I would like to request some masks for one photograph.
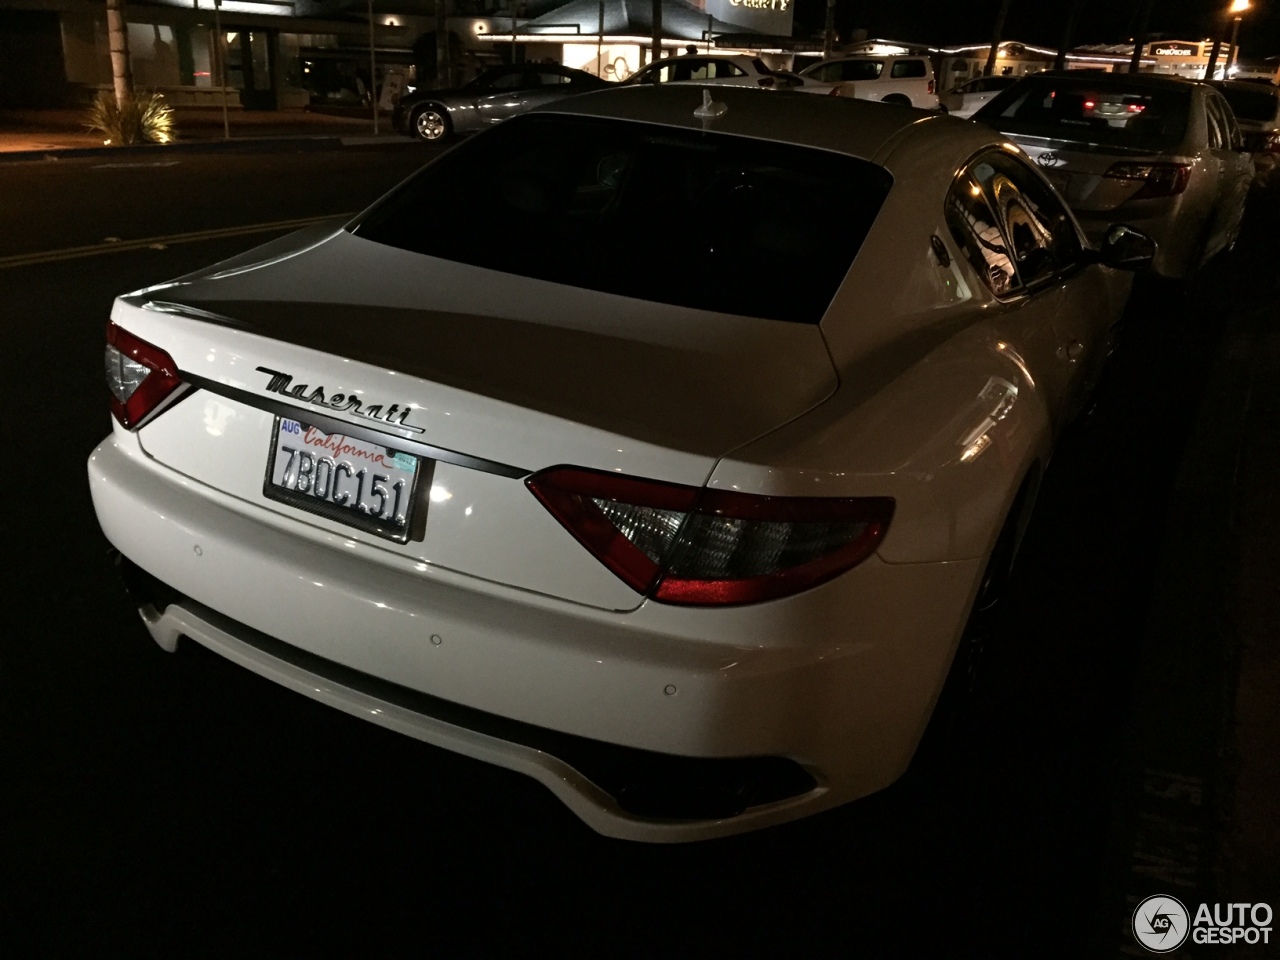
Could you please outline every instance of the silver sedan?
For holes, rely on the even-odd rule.
[[[565,97],[609,86],[608,82],[583,71],[548,63],[510,65],[491,68],[456,90],[430,91],[415,91],[401,98],[393,114],[394,125],[400,132],[429,141],[441,140],[451,135],[477,131],[534,107],[550,104]]]
[[[1116,223],[1132,224],[1158,241],[1159,247],[1153,270],[1164,278],[1185,278],[1211,257],[1235,243],[1253,173],[1253,162],[1245,151],[1235,117],[1220,93],[1209,85],[1166,76],[1072,73],[1044,73],[1024,78],[975,113],[973,119],[987,124],[1014,140],[1034,159],[1069,204],[1092,241],[1098,241]]]

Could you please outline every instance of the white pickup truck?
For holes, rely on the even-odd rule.
[[[926,55],[898,55],[886,56],[854,55],[821,61],[802,70],[801,75],[810,79],[839,86],[842,96],[896,103],[931,110],[940,110],[932,62]]]

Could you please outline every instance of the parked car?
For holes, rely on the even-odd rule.
[[[682,83],[721,84],[827,95],[840,93],[832,84],[821,83],[790,72],[772,70],[760,58],[740,55],[689,54],[656,61],[639,70],[624,82],[628,85]]]
[[[608,86],[608,82],[583,71],[548,63],[528,63],[491,68],[456,90],[416,90],[401,97],[393,111],[393,125],[399,132],[428,141],[438,141],[451,135],[473,132],[539,105],[555,102],[566,97]]]
[[[1255,185],[1264,186],[1271,180],[1280,157],[1280,85],[1247,80],[1209,81],[1220,91],[1233,111],[1242,136],[1243,148],[1252,154],[1255,167]]]
[[[839,85],[842,96],[914,106],[921,109],[940,110],[932,61],[926,56],[874,56],[859,55],[828,59],[801,70],[801,76],[820,82]]]
[[[1025,77],[980,109],[973,117],[1015,140],[1042,168],[1071,206],[1089,236],[1095,241],[1117,222],[1131,223],[1157,240],[1159,247],[1154,272],[1169,278],[1186,278],[1217,253],[1232,246],[1238,234],[1254,167],[1243,149],[1236,121],[1221,94],[1211,86],[1170,76],[1071,72],[1045,73]]]
[[[725,835],[799,817],[880,790],[908,767],[948,675],[966,677],[975,648],[965,624],[1000,591],[1056,438],[1096,377],[1130,286],[1124,271],[1150,261],[1151,241],[1121,227],[1095,252],[1038,168],[1003,138],[978,124],[833,97],[778,97],[743,88],[667,85],[595,92],[534,110],[460,143],[349,223],[311,228],[193,274],[116,299],[105,350],[113,429],[88,460],[93,503],[152,636],[166,650],[195,641],[286,687],[402,733],[536,777],[597,831],[637,840],[678,841]]]
[[[1002,91],[1015,84],[1019,78],[1011,76],[988,76],[974,78],[954,87],[940,97],[942,105],[953,116],[968,118],[979,108]]]

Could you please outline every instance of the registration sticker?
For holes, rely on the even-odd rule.
[[[276,417],[263,490],[265,496],[401,543],[408,541],[421,462],[417,456],[362,439],[339,433],[327,433],[302,421]]]

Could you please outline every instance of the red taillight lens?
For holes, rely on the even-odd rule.
[[[111,406],[113,414],[122,425],[129,428],[136,426],[181,384],[176,364],[168,354],[159,348],[136,337],[110,321],[107,328],[107,345],[105,353],[105,369],[107,382],[112,395]]]
[[[1264,151],[1275,154],[1280,154],[1280,133],[1273,133],[1266,137]]]
[[[1191,165],[1166,163],[1131,163],[1126,162],[1113,164],[1104,174],[1105,178],[1144,181],[1143,186],[1131,199],[1136,199],[1173,196],[1181,193],[1187,188],[1191,174]]]
[[[927,93],[932,95],[935,91],[935,82],[933,79],[929,79],[927,83]]]
[[[773,497],[704,489],[569,467],[558,467],[536,474],[526,482],[532,492],[581,544],[632,588],[665,603],[693,605],[719,605],[752,603],[790,595],[817,585],[855,566],[874,551],[886,532],[895,505],[890,498]]]
[[[833,86],[830,90],[828,94],[830,96],[842,96],[841,87],[837,86]]]

